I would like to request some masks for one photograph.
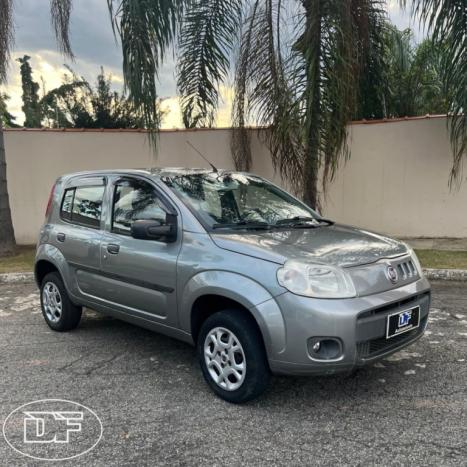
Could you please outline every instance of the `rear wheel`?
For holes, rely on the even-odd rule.
[[[69,298],[61,277],[57,272],[53,272],[46,275],[43,280],[40,288],[42,313],[46,322],[50,328],[56,331],[68,331],[77,327],[80,321],[82,313],[82,308],[73,304]]]
[[[270,377],[270,373],[264,348],[262,337],[253,318],[240,310],[225,310],[212,315],[203,323],[198,337],[197,348],[199,360],[204,377],[213,391],[224,400],[234,403],[241,403],[256,398],[267,388]]]

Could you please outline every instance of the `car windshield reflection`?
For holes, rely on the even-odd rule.
[[[210,172],[200,173],[189,173],[175,174],[162,177],[163,182],[173,190],[182,200],[200,219],[210,229],[228,228],[263,229],[289,225],[294,226],[320,224],[320,218],[314,211],[290,195],[274,185],[259,177],[244,174],[224,172]]]

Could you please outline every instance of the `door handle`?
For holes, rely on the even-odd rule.
[[[56,237],[59,242],[65,242],[66,238],[66,235],[63,233],[59,233],[58,232],[57,237]]]
[[[120,249],[120,246],[116,244],[108,244],[107,247],[107,251],[111,254],[118,254]]]

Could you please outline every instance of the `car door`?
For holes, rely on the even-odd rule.
[[[103,224],[101,218],[103,210],[103,200],[105,196],[106,182],[106,177],[85,176],[70,179],[64,187],[60,208],[60,219],[54,226],[54,231],[51,235],[51,243],[59,249],[65,258],[70,268],[70,274],[71,280],[69,284],[74,294],[88,297],[97,294],[95,279],[101,269],[100,244],[103,231]]]
[[[161,225],[166,223],[167,214],[173,215],[178,213],[151,181],[135,177],[114,177],[111,183],[110,208],[106,228],[101,241],[101,257],[102,273],[100,291],[101,298],[111,303],[116,307],[128,313],[175,327],[178,323],[175,287],[176,287],[176,264],[181,245],[181,229],[179,224],[177,239],[172,242],[160,240],[148,240],[136,239],[131,236],[131,224],[137,220],[159,221]]]

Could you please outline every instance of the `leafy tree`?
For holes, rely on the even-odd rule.
[[[41,112],[39,100],[39,85],[32,79],[32,69],[29,63],[30,57],[31,56],[26,55],[16,60],[21,64],[20,68],[21,72],[22,90],[22,96],[23,104],[22,109],[25,115],[24,127],[37,128],[41,127]]]
[[[416,114],[420,115],[445,113],[450,110],[449,102],[452,102],[453,97],[450,89],[446,89],[443,82],[444,64],[446,57],[446,49],[445,45],[437,45],[430,39],[425,40],[420,44],[416,48],[411,69],[412,75],[412,82],[415,82],[414,87],[418,92],[413,100]]]
[[[467,154],[467,45],[467,10],[465,0],[404,0],[398,0],[401,5],[411,8],[412,14],[424,24],[432,34],[435,46],[443,50],[442,58],[441,77],[445,96],[447,96],[447,109],[451,117],[448,122],[454,159],[451,174],[451,182],[455,181],[460,182],[463,157]]]
[[[386,81],[384,86],[385,92],[384,100],[385,110],[385,116],[392,117],[410,116],[427,114],[444,113],[449,109],[443,87],[442,76],[442,60],[444,49],[435,45],[431,39],[426,39],[419,46],[414,45],[412,32],[408,29],[400,31],[393,27],[388,30],[386,48],[384,53],[385,75]]]
[[[83,78],[77,76],[70,68],[71,76],[65,75],[63,84],[57,88],[50,91],[42,98],[41,103],[42,110],[47,126],[56,127],[97,128],[143,128],[144,122],[141,113],[125,95],[111,89],[111,76],[106,76],[102,67],[94,87]]]
[[[4,127],[18,127],[18,126],[15,122],[16,118],[10,113],[8,112],[7,105],[7,101],[9,100],[9,96],[8,95],[4,93],[0,93],[0,120]]]
[[[64,74],[62,84],[56,88],[46,92],[44,83],[44,97],[39,96],[39,84],[32,79],[32,69],[29,63],[30,57],[25,55],[21,60],[21,75],[23,91],[23,110],[26,116],[25,127],[86,128],[143,128],[144,123],[141,113],[125,95],[111,89],[112,80],[110,75],[106,76],[102,67],[94,87],[86,79],[77,75],[72,69],[68,67],[69,74]]]

